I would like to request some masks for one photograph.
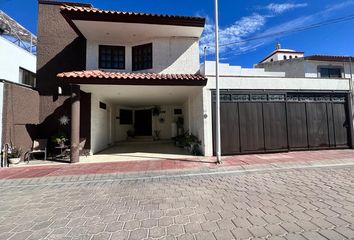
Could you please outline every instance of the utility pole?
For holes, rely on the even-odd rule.
[[[216,132],[216,158],[217,158],[216,162],[217,164],[221,164],[221,143],[220,122],[220,96],[219,75],[219,36],[218,29],[219,31],[218,6],[218,0],[215,0],[215,52],[216,64],[215,68],[216,84]]]

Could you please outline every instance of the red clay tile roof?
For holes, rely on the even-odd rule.
[[[354,62],[354,57],[347,56],[343,56],[327,55],[311,55],[313,56],[308,56],[303,59],[308,60],[321,61],[338,62],[349,62],[351,57],[351,61]]]
[[[130,22],[129,19],[133,22],[150,23],[153,19],[158,25],[157,20],[162,21],[159,23],[164,24],[179,25],[204,27],[205,22],[205,18],[200,17],[188,16],[182,16],[162,14],[156,14],[136,12],[130,12],[110,10],[106,10],[100,9],[93,7],[66,5],[64,4],[61,8],[62,13],[80,14],[80,16],[75,16],[79,19],[88,20],[88,18],[92,18],[92,20],[99,20],[100,16],[105,22],[109,16],[111,21],[116,21]]]
[[[101,84],[124,85],[188,85],[206,85],[207,78],[199,74],[168,74],[146,73],[138,73],[116,72],[107,72],[100,70],[87,70],[85,71],[79,71],[65,72],[57,74],[57,77],[71,83],[84,84]]]

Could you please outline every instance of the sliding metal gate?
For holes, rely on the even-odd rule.
[[[347,93],[326,93],[320,92],[316,93],[300,92],[257,92],[221,91],[221,136],[222,144],[221,149],[223,155],[229,155],[241,153],[276,152],[295,150],[318,149],[347,148],[352,145],[350,141],[351,131],[350,124],[351,120],[347,103],[348,96]],[[213,92],[213,128],[215,133],[215,92]]]

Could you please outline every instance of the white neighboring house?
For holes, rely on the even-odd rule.
[[[34,41],[35,37],[15,21],[1,11],[0,12],[0,73],[0,114],[2,118],[0,122],[0,136],[2,136],[3,124],[3,114],[4,92],[5,91],[4,86],[5,83],[20,85],[30,88],[34,88],[36,83],[36,55],[24,47],[31,44],[30,43],[26,43],[25,34],[30,34]],[[22,32],[21,35],[15,35],[16,31]],[[0,146],[2,146],[2,137],[0,137]]]
[[[351,78],[350,72],[352,72],[352,78],[354,75],[354,62],[353,64],[354,57],[346,56],[322,55],[313,55],[311,56],[306,56],[299,58],[295,59],[260,63],[255,65],[255,68],[262,68],[266,71],[274,72],[285,72],[286,76],[290,78],[304,77],[307,78]]]
[[[276,46],[276,49],[261,61],[261,63],[272,62],[280,61],[290,59],[295,59],[299,58],[304,57],[304,52],[292,50],[293,49],[282,49],[280,44],[279,42]]]

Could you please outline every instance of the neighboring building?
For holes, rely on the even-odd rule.
[[[350,73],[354,74],[354,65],[353,61],[354,57],[346,56],[320,55],[306,56],[302,55],[301,57],[289,59],[285,60],[281,59],[272,62],[263,60],[259,63],[255,65],[255,68],[261,68],[266,70],[264,71],[275,72],[285,72],[285,76],[291,78],[345,78],[350,79],[351,77]]]
[[[275,50],[261,61],[260,63],[275,62],[279,61],[295,59],[304,57],[304,52],[301,52],[289,49],[282,49],[280,43],[278,43]]]
[[[9,119],[9,115],[14,116],[14,111],[18,111],[9,107],[10,102],[16,97],[23,97],[27,96],[22,93],[35,94],[33,88],[35,87],[36,79],[36,58],[35,51],[36,37],[3,12],[0,10],[0,81],[0,114],[2,118],[0,122],[0,146],[2,146],[3,133],[10,135],[14,133],[9,128],[9,120],[12,122],[17,120],[13,119]],[[15,92],[21,92],[21,94],[17,96]],[[30,108],[33,106],[29,105],[27,106]],[[26,116],[20,120],[26,119]],[[20,128],[17,126],[13,128]],[[21,101],[17,99],[16,101]],[[5,118],[3,115],[4,112]]]

